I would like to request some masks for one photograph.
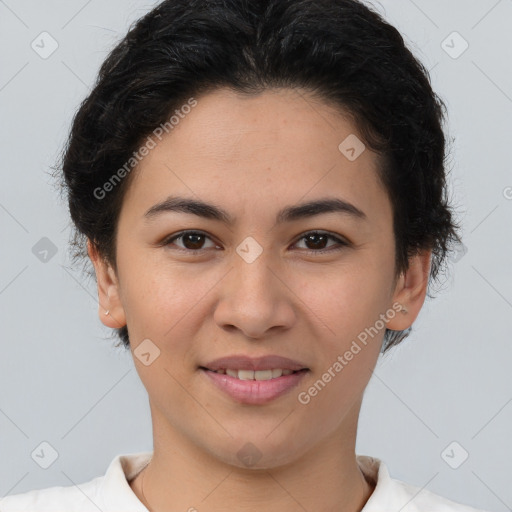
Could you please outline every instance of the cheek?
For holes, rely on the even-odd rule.
[[[385,325],[379,317],[389,306],[386,285],[382,274],[387,275],[379,267],[366,264],[359,267],[354,265],[325,276],[321,286],[319,281],[307,280],[301,292],[301,297],[306,298],[307,307],[304,313],[313,319],[312,311],[318,328],[315,337],[318,343],[319,354],[316,374],[321,381],[319,386],[322,391],[318,393],[317,407],[323,408],[335,403],[340,414],[362,393],[368,382],[379,355],[385,331]],[[333,410],[334,417],[340,419]]]
[[[213,290],[215,284],[221,280],[217,272],[200,271],[198,265],[173,263],[158,258],[153,260],[146,255],[137,258],[134,256],[125,262],[124,275],[121,279],[123,284],[123,300],[130,332],[136,334],[138,339],[150,338],[160,345],[172,343],[174,347],[186,333],[200,325],[197,319],[199,313],[206,314],[201,305]]]
[[[305,307],[314,313],[324,326],[328,335],[339,340],[346,340],[351,336],[357,336],[359,330],[374,324],[388,305],[389,289],[391,281],[391,275],[387,273],[385,264],[375,265],[361,259],[360,263],[341,266],[336,269],[330,269],[322,274],[311,276],[300,283],[300,298]]]
[[[343,343],[344,346],[324,357],[323,364],[316,372],[315,377],[298,391],[297,395],[300,405],[297,406],[302,415],[302,422],[308,426],[307,430],[311,437],[312,443],[320,435],[326,436],[338,429],[341,423],[349,416],[355,421],[358,416],[358,412],[364,391],[368,384],[380,352],[376,345],[369,344],[365,346],[359,343],[359,348]],[[346,349],[351,353],[350,360],[346,358]],[[348,349],[352,346],[352,350]]]
[[[312,408],[318,408],[318,415],[330,414],[331,420],[323,427],[327,429],[335,426],[362,394],[370,379],[379,355],[385,329],[379,319],[387,306],[385,290],[377,271],[369,272],[370,266],[365,265],[364,268],[351,267],[342,272],[334,273],[326,277],[322,287],[310,281],[304,287],[302,297],[308,297],[307,303],[309,310],[308,314],[312,319],[311,310],[319,321],[316,336],[319,354],[318,363],[315,369],[316,378],[312,388],[303,389],[311,399]]]

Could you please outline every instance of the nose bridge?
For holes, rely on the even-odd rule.
[[[276,287],[276,272],[273,268],[275,262],[270,245],[263,246],[253,237],[248,235],[236,248],[236,255],[234,259],[235,288],[238,287],[242,293],[246,292],[256,299],[264,296],[268,302]]]
[[[233,255],[232,268],[221,300],[215,313],[216,321],[220,324],[235,326],[244,332],[246,336],[256,338],[262,336],[270,327],[291,325],[294,316],[291,302],[287,292],[288,288],[281,283],[278,274],[279,265],[269,247],[264,247],[252,237],[247,237],[236,247],[236,251]]]

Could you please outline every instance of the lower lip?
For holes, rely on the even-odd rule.
[[[242,380],[231,376],[200,368],[201,373],[205,374],[220,389],[226,393],[238,402],[242,403],[255,405],[268,403],[273,400],[289,391],[299,383],[304,376],[310,370],[302,370],[298,372],[264,381],[250,380]]]

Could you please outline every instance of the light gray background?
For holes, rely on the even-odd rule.
[[[129,355],[116,348],[97,316],[96,288],[71,267],[67,253],[69,226],[67,207],[59,198],[47,173],[63,146],[74,111],[88,92],[102,60],[132,22],[148,11],[157,2],[113,0],[107,3],[96,0],[48,1],[0,0],[0,128],[1,168],[0,209],[1,242],[0,295],[2,354],[0,361],[0,496],[56,485],[76,485],[103,474],[116,454],[153,449],[148,399]],[[412,49],[431,71],[433,86],[449,106],[449,132],[455,139],[451,151],[451,189],[463,226],[467,253],[454,263],[444,290],[426,303],[409,339],[380,361],[365,394],[356,452],[384,458],[393,476],[460,502],[495,512],[511,510],[512,403],[511,344],[512,288],[511,258],[512,176],[510,161],[512,101],[512,0],[388,0],[373,4],[401,31]],[[46,440],[58,453],[58,459],[47,469],[40,468],[30,456]],[[60,45],[48,59],[41,58],[30,46],[46,30]],[[31,250],[42,237],[48,237],[58,250],[45,264]],[[457,469],[450,468],[441,454],[452,441],[459,443],[450,454],[455,462],[466,450],[470,457]],[[444,41],[452,55],[463,47],[452,31],[457,31],[470,45],[457,59],[449,55],[442,47]]]

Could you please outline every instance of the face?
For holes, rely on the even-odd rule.
[[[197,99],[197,103],[139,164],[123,202],[118,226],[116,275],[95,257],[103,323],[112,327],[128,326],[135,365],[149,396],[154,423],[159,431],[178,436],[221,461],[242,466],[239,450],[257,450],[259,467],[288,463],[339,434],[353,432],[363,394],[379,355],[385,328],[404,329],[411,325],[424,300],[429,255],[411,262],[410,272],[394,282],[395,247],[390,200],[377,177],[378,155],[358,145],[356,127],[336,110],[304,93],[290,90],[269,91],[249,98],[223,88]],[[213,377],[203,368],[216,359],[233,355],[256,358],[273,354],[294,360],[305,371],[262,383],[258,394],[255,383],[220,375]],[[171,196],[209,204],[211,209],[155,207]],[[333,201],[323,207],[282,211],[322,199]],[[236,395],[215,383],[229,379]],[[409,310],[407,316],[397,312],[397,301]],[[210,214],[214,208],[222,210],[227,218]],[[285,363],[269,363],[265,368],[280,368]],[[102,310],[109,309],[112,315],[105,317]]]

